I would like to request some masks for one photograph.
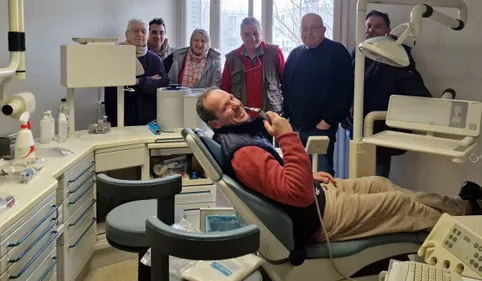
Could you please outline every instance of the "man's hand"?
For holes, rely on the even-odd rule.
[[[321,130],[328,130],[331,126],[323,120],[319,122],[316,126],[316,128],[320,129]]]
[[[275,138],[281,135],[291,132],[293,132],[293,130],[290,124],[286,119],[281,117],[276,113],[270,111],[266,113],[270,119],[271,123],[266,120],[264,120],[264,125],[268,133]]]
[[[313,174],[313,178],[318,181],[318,182],[328,184],[326,183],[331,183],[335,186],[336,186],[336,182],[334,178],[333,178],[331,174],[323,172],[318,172]]]

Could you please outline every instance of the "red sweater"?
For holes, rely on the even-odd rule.
[[[313,177],[311,163],[309,157],[304,148],[296,131],[279,136],[277,139],[283,153],[284,166],[281,166],[277,160],[267,151],[257,146],[250,146],[244,147],[235,152],[234,156],[231,163],[238,179],[245,185],[271,199],[283,204],[298,207],[306,207],[310,205],[314,202],[313,184]]]
[[[251,107],[262,108],[263,98],[263,69],[262,64],[264,55],[260,56],[254,65],[249,57],[242,55],[243,47],[242,45],[237,51],[237,55],[240,56],[243,61],[244,70],[245,69],[249,71],[245,72],[246,77],[247,97],[247,102],[246,106]],[[231,73],[230,73],[227,61],[226,61],[224,66],[221,89],[231,94]],[[278,72],[282,82],[285,63],[284,56],[282,50],[278,48],[277,56],[278,60]],[[268,48],[268,45],[263,41],[261,44],[265,52]]]

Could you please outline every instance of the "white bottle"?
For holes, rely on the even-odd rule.
[[[49,115],[51,126],[52,127],[51,134],[51,140],[53,140],[55,136],[56,128],[55,123],[55,119],[51,113],[50,109],[49,111],[47,111]]]
[[[59,107],[59,117],[60,115],[60,114],[64,114],[67,120],[67,127],[68,129],[69,114],[69,109],[66,100],[66,98],[62,98],[61,101],[61,103]],[[69,135],[68,130],[67,131],[67,138]]]
[[[60,113],[59,115],[58,124],[58,134],[59,142],[65,142],[67,138],[68,134],[68,121],[66,116],[64,113]]]
[[[17,135],[15,145],[15,150],[14,154],[15,160],[22,160],[31,158],[35,158],[35,142],[31,131],[29,128],[29,119],[30,115],[29,112],[24,112],[20,117],[21,128]]]
[[[40,143],[45,144],[47,144],[51,142],[52,138],[52,124],[51,119],[49,116],[49,112],[47,111],[43,113],[45,114],[44,115],[40,122]]]

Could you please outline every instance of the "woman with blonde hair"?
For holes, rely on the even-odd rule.
[[[195,29],[192,34],[190,40],[190,46],[184,48],[178,49],[173,52],[173,63],[169,73],[170,84],[180,84],[181,86],[193,88],[206,88],[214,86],[220,87],[222,79],[222,75],[221,54],[217,51],[210,47],[210,38],[208,32],[203,29]]]

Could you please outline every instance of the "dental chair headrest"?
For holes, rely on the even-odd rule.
[[[224,166],[224,159],[223,154],[221,148],[221,146],[211,138],[209,137],[200,130],[199,129],[195,129],[194,131],[195,133],[203,143],[209,151],[216,161],[219,166],[222,167]]]

